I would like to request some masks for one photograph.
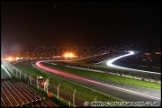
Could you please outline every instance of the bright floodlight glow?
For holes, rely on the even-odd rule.
[[[69,55],[70,54],[66,53],[65,52],[64,57],[69,57]]]
[[[11,61],[14,59],[12,57],[8,57],[7,59],[6,57],[6,60]]]
[[[71,53],[70,52],[69,57],[73,57],[73,54]]]
[[[74,54],[70,52],[71,53],[65,53],[63,56],[63,57],[68,58],[73,58],[74,56]]]
[[[16,61],[20,59],[19,57],[16,57]]]
[[[122,55],[115,58],[111,59],[107,61],[107,66],[120,69],[130,70],[134,71],[143,72],[156,74],[160,74],[162,73],[153,72],[149,71],[141,70],[130,68],[119,66],[113,64],[114,61],[115,63],[115,61],[120,59],[124,57],[131,56],[129,55],[133,55],[136,53],[133,51],[127,51],[130,53]]]

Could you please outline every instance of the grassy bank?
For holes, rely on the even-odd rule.
[[[76,69],[71,68],[63,66],[48,64],[47,63],[44,65],[47,65],[51,67],[53,67],[57,69],[61,70],[75,74],[83,76],[85,76],[93,78],[100,79],[108,81],[118,82],[126,84],[134,85],[139,86],[151,88],[160,89],[161,85],[160,87],[160,84],[151,82],[144,81],[136,79],[123,77],[122,76],[118,76],[109,74],[94,72],[86,70]]]

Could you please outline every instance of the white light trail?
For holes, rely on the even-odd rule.
[[[115,63],[115,61],[128,56],[133,55],[136,53],[133,51],[127,51],[130,53],[122,55],[115,58],[111,59],[107,61],[107,66],[115,68],[128,70],[141,72],[150,73],[156,74],[160,74],[162,73],[153,72],[149,71],[141,70],[130,68],[119,66],[113,64],[114,61]]]
[[[96,84],[94,85],[102,86],[100,85],[107,87],[121,91],[127,93],[138,95],[152,99],[159,100],[161,100],[161,98],[155,97],[145,94],[131,90],[128,89],[115,86],[114,85],[106,84],[102,82],[97,81],[92,79],[85,78],[81,76],[80,76],[70,73],[63,71],[58,70],[54,68],[52,68],[42,64],[42,62],[48,62],[45,60],[43,61],[38,61],[34,64],[39,68],[40,68],[49,72],[51,72],[60,76],[66,79],[67,78],[69,78],[77,81],[78,80],[83,83],[91,85],[92,84]]]

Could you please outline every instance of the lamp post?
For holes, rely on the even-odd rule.
[[[70,99],[69,101],[69,108],[70,106]]]

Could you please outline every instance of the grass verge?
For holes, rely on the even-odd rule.
[[[109,74],[94,72],[86,70],[76,69],[71,68],[63,66],[49,64],[45,63],[45,65],[47,65],[51,67],[53,67],[60,70],[71,73],[79,75],[93,78],[98,79],[109,81],[117,82],[127,84],[138,86],[140,86],[150,88],[160,89],[161,87],[161,85],[160,84],[146,81],[144,81],[136,79],[130,78],[119,76]]]

